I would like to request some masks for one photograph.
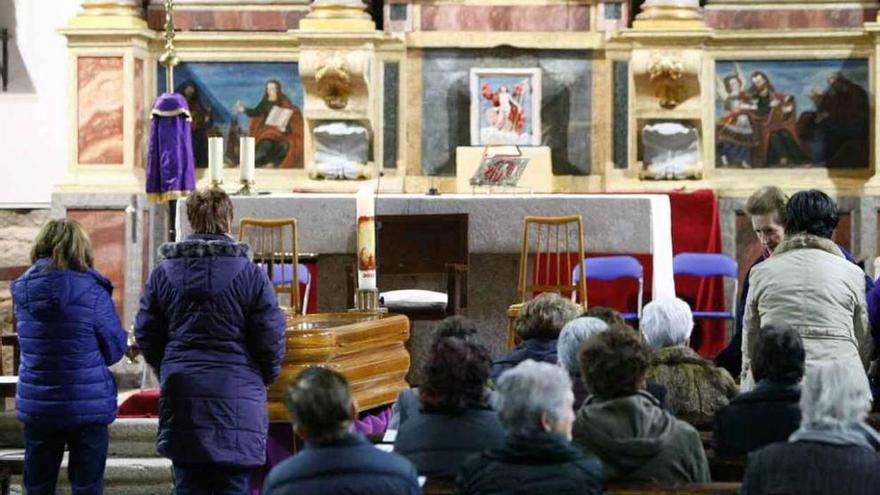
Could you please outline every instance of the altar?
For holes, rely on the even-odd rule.
[[[505,194],[487,195],[449,194],[434,196],[414,194],[378,194],[375,199],[376,215],[468,214],[469,232],[468,317],[476,322],[484,333],[482,337],[494,354],[501,354],[506,344],[507,307],[517,299],[518,262],[522,241],[523,219],[526,215],[545,216],[581,215],[584,223],[585,250],[589,253],[650,255],[653,269],[651,292],[654,298],[675,296],[672,272],[672,249],[669,196],[646,194],[546,194],[522,195]],[[355,196],[351,194],[305,194],[292,193],[255,196],[232,196],[235,212],[235,232],[240,218],[274,218],[293,217],[297,219],[299,251],[318,253],[318,312],[343,311],[353,306],[345,297],[345,266],[353,263],[356,246],[356,215]],[[185,202],[178,202],[176,234],[180,240],[192,231],[186,220]],[[377,247],[377,257],[382,258],[382,245]]]

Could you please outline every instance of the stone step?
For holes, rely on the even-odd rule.
[[[108,458],[105,469],[104,484],[104,493],[111,495],[167,495],[173,493],[172,464],[170,460],[162,458]],[[67,455],[65,454],[59,478],[57,489],[57,494],[70,494],[71,490],[67,476]],[[13,476],[11,486],[11,493],[23,493],[21,476]]]
[[[151,458],[158,457],[155,447],[155,441],[158,428],[158,418],[119,418],[109,426],[110,439],[108,454],[108,458]],[[14,412],[0,413],[0,448],[23,448],[23,425],[15,416]]]

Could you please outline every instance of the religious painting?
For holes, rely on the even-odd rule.
[[[541,69],[491,69],[471,68],[470,73],[471,123],[471,145],[541,145],[540,99],[541,93]]]
[[[870,108],[868,64],[866,59],[825,59],[821,60],[803,60],[717,61],[716,66],[716,166],[726,168],[769,168],[792,167],[863,168],[869,166],[870,134]]]
[[[303,168],[303,91],[296,62],[184,62],[174,69],[176,87],[174,91],[186,97],[192,118],[192,142],[196,167],[205,168],[208,164],[208,137],[224,137],[224,162],[227,167],[237,167],[239,162],[239,137],[255,137],[255,166],[265,168]],[[159,93],[166,91],[164,69],[160,65],[157,84]]]

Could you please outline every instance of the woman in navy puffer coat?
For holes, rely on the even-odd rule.
[[[80,224],[71,219],[50,220],[38,234],[31,252],[32,267],[11,285],[21,351],[21,361],[16,398],[17,416],[24,424],[25,460],[24,483],[27,494],[54,494],[65,445],[70,450],[69,470],[73,494],[101,494],[103,487],[103,476],[109,440],[107,425],[115,420],[117,411],[117,392],[115,380],[107,367],[121,359],[126,349],[126,334],[122,329],[111,298],[112,284],[92,268],[93,258],[88,237]]]
[[[187,198],[187,216],[196,233],[181,242],[162,245],[159,255],[165,259],[154,269],[144,290],[135,330],[137,342],[147,361],[157,372],[161,384],[160,421],[156,449],[174,462],[176,494],[196,493],[201,495],[245,493],[249,468],[265,464],[268,422],[266,388],[279,374],[285,347],[285,321],[266,273],[249,259],[250,247],[227,236],[232,220],[232,204],[227,194],[219,190],[196,191]]]

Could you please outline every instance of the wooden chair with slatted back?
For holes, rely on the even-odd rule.
[[[243,218],[240,222],[238,239],[249,244],[252,250],[254,262],[264,267],[278,295],[290,295],[290,306],[295,313],[303,312],[303,304],[300,294],[300,283],[305,283],[308,287],[308,281],[302,281],[299,273],[297,231],[297,223],[296,218],[270,219]],[[280,305],[283,300],[279,298]]]
[[[508,335],[507,346],[509,351],[516,344],[515,323],[523,304],[537,294],[545,292],[555,292],[566,298],[575,293],[580,305],[585,308],[587,299],[585,264],[579,262],[584,259],[585,252],[582,220],[580,215],[545,217],[525,216],[524,223],[518,282],[519,302],[508,308]],[[571,278],[574,268],[579,266],[582,274],[574,284]],[[529,276],[529,259],[534,261],[534,268]]]

